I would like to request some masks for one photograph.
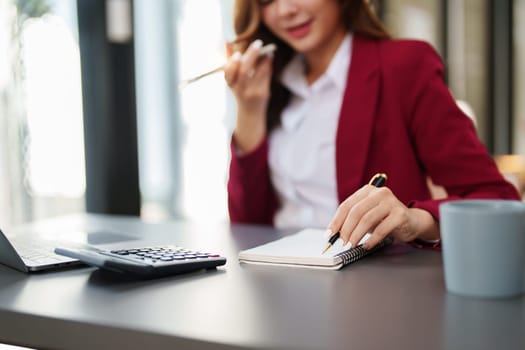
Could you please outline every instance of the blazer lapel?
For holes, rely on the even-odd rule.
[[[343,101],[341,109],[336,138],[336,175],[339,201],[341,202],[352,193],[364,184],[365,167],[374,121],[380,85],[380,72],[377,42],[355,34],[353,36],[352,54]]]

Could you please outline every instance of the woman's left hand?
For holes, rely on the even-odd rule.
[[[428,239],[439,239],[439,226],[429,212],[421,209],[407,207],[396,197],[388,187],[377,187],[370,185],[365,185],[340,204],[328,227],[333,233],[340,232],[340,237],[346,245],[349,241],[354,248],[368,232],[372,234],[364,245],[368,249],[372,248],[389,235],[406,242],[419,238]]]

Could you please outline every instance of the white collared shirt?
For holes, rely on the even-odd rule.
[[[280,201],[280,206],[273,221],[277,228],[324,227],[329,223],[338,205],[335,156],[335,144],[337,127],[346,84],[346,80],[351,57],[351,35],[348,34],[335,54],[326,72],[309,86],[304,73],[305,67],[302,55],[296,55],[283,71],[281,81],[291,92],[290,102],[282,112],[281,126],[273,130],[269,137],[269,162],[271,179]]]

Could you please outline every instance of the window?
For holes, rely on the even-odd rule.
[[[466,101],[472,109],[476,119],[476,125],[479,137],[486,143],[489,137],[489,132],[487,123],[489,106],[487,102],[489,94],[488,89],[488,72],[489,60],[488,49],[489,35],[487,22],[488,14],[487,2],[475,0],[448,1],[448,50],[447,71],[448,83],[456,99]]]
[[[408,38],[424,40],[432,44],[440,54],[443,54],[442,22],[441,13],[442,1],[397,0],[382,1],[382,11],[385,25],[392,35],[399,38]]]
[[[229,155],[229,141],[234,112],[232,100],[222,75],[217,73],[179,90],[178,81],[194,76],[222,64],[225,59],[225,41],[231,37],[231,1],[215,0],[185,0],[164,2],[135,0],[136,46],[140,184],[142,203],[141,215],[146,219],[156,220],[172,217],[183,217],[190,219],[227,220],[226,184]]]
[[[76,0],[49,1],[43,0],[0,0],[0,52],[7,52],[8,61],[0,61],[0,129],[2,134],[0,138],[0,223],[3,227],[45,217],[83,210],[85,186],[80,66],[76,19]]]

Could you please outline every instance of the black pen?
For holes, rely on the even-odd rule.
[[[387,179],[387,175],[384,173],[378,173],[373,176],[369,182],[370,185],[377,187],[382,187],[385,183]],[[328,242],[322,253],[323,255],[340,237],[340,232],[337,232],[329,238]]]

